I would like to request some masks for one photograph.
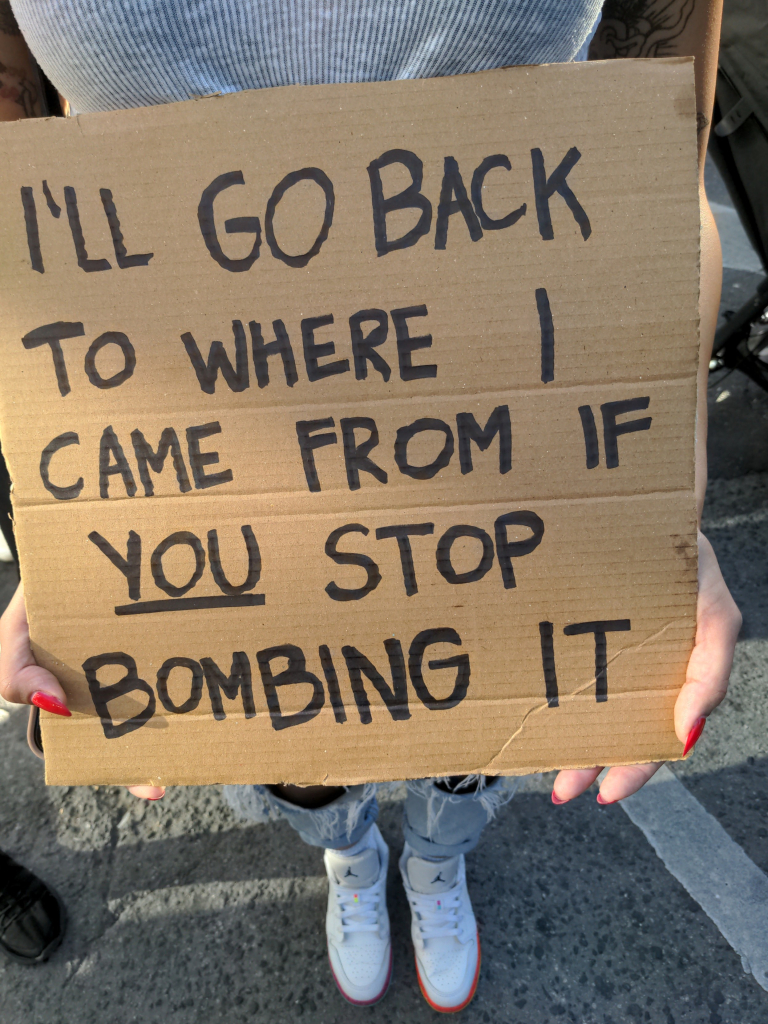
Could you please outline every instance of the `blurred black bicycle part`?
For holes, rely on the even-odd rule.
[[[746,233],[761,262],[764,271],[768,269],[768,19],[764,0],[725,0],[712,131],[710,135],[709,151],[721,175]],[[768,276],[764,276],[741,308],[731,312],[716,333],[709,371],[739,370],[768,392]]]

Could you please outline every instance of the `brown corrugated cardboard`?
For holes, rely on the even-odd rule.
[[[1,436],[14,484],[16,526],[35,655],[63,681],[74,717],[42,716],[47,778],[52,783],[354,782],[468,772],[517,773],[554,767],[635,762],[681,756],[671,717],[696,630],[696,523],[693,483],[698,314],[698,209],[692,60],[646,60],[507,69],[452,79],[273,89],[152,108],[3,125],[0,152]]]

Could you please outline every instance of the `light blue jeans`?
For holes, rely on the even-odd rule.
[[[405,838],[411,848],[420,856],[447,857],[467,853],[474,849],[484,828],[499,808],[511,799],[521,782],[521,778],[470,776],[451,791],[445,787],[445,779],[427,779],[408,781],[403,811],[403,827]],[[301,808],[278,797],[264,786],[225,786],[226,800],[240,817],[256,821],[283,819],[294,829],[307,844],[324,848],[339,849],[356,843],[377,819],[378,807],[376,796],[377,784],[350,786],[334,801],[318,809]]]

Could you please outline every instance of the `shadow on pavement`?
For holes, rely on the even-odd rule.
[[[391,990],[379,1007],[363,1010],[346,1005],[335,990],[326,962],[321,851],[308,848],[283,824],[243,825],[236,822],[215,787],[174,791],[172,804],[141,805],[116,788],[45,791],[38,766],[21,765],[16,757],[13,804],[36,822],[36,830],[16,829],[11,848],[57,885],[71,909],[72,925],[64,946],[47,967],[35,970],[9,965],[0,967],[4,1024],[195,1024],[280,1024],[303,1017],[314,1024],[346,1024],[361,1020],[415,1024],[437,1020],[419,994],[410,947],[408,909],[393,864],[389,898],[395,950],[395,976]],[[468,858],[469,881],[480,925],[484,958],[478,998],[461,1016],[469,1024],[635,1024],[758,1024],[768,1018],[768,994],[743,974],[739,959],[702,911],[671,876],[619,807],[599,808],[593,790],[569,806],[553,807],[546,792],[522,792],[489,826],[478,850]],[[741,767],[695,781],[692,788],[710,804],[720,791],[746,790]],[[380,822],[394,853],[402,846],[399,804],[384,803]],[[22,755],[22,715],[14,715],[1,730],[7,753]],[[92,821],[104,820],[104,831],[91,838],[72,805]],[[739,808],[723,803],[724,824],[738,824]],[[749,837],[734,835],[756,856]],[[174,834],[180,815],[188,832]]]

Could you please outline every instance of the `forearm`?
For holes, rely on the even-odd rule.
[[[722,258],[719,235],[702,185],[700,191],[701,226],[700,317],[700,348],[696,438],[696,495],[699,518],[703,507],[707,482],[707,396],[709,365],[712,351],[720,301],[722,277]]]
[[[721,293],[722,263],[719,236],[704,192],[704,167],[715,88],[722,7],[722,0],[605,0],[601,21],[589,48],[589,60],[683,56],[693,56],[696,94],[701,222],[700,337],[696,451],[696,493],[699,515],[703,506],[707,477],[706,441],[707,437],[707,380]]]
[[[24,118],[41,116],[43,112],[43,104],[40,78],[25,42],[17,26],[8,0],[0,0],[0,121],[10,121]]]
[[[695,57],[695,76],[697,123],[699,135],[699,166],[702,177],[714,98],[723,0],[605,0],[601,20],[589,48],[589,60],[691,56]]]

